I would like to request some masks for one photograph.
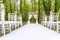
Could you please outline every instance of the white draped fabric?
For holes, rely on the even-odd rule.
[[[36,24],[38,24],[38,15],[34,14],[29,14],[28,20],[28,24],[30,23],[30,19],[31,19],[33,15],[36,20]]]
[[[29,19],[31,19],[32,15],[29,15]]]

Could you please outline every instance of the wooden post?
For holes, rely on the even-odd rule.
[[[45,22],[44,23],[46,27],[47,19],[46,14],[45,16]]]
[[[57,20],[57,33],[59,31],[58,24],[59,24]]]
[[[58,20],[59,16],[59,12],[57,18],[57,32],[59,32],[59,24],[60,22]]]
[[[28,24],[30,24],[30,20],[32,16],[32,14],[29,14],[28,19]]]
[[[11,33],[11,23],[9,23],[9,28]]]
[[[21,27],[23,25],[22,20],[22,15],[20,15],[19,19],[20,17],[20,21]]]
[[[30,13],[28,16],[28,25],[30,23],[30,19],[29,21]]]
[[[34,14],[34,18],[36,19],[36,24],[38,24],[38,15],[36,14]]]
[[[52,26],[53,22],[52,24],[53,20],[52,21],[53,18],[52,11],[50,11],[50,15],[49,18],[50,24],[49,22],[50,26],[50,31]]]
[[[17,22],[17,12],[16,10],[14,15],[15,19],[14,17],[15,25],[15,30],[17,26],[17,24],[16,26]]]
[[[2,26],[2,30],[4,34],[5,37],[5,32],[4,21],[5,13],[5,9],[4,4],[1,4],[1,14],[0,12],[1,16]]]

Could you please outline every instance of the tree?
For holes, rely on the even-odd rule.
[[[38,21],[40,24],[40,0],[38,0]]]
[[[59,16],[58,20],[60,21],[60,0],[58,0],[58,11],[57,15],[59,12]]]
[[[22,15],[22,0],[20,0],[20,12]]]
[[[49,17],[51,9],[51,0],[43,0],[43,5],[45,13],[47,17],[47,21],[49,21]]]
[[[32,11],[35,12],[37,9],[37,4],[36,0],[31,0]]]
[[[22,15],[23,22],[27,22],[28,21],[28,17],[29,9],[29,3],[25,0],[24,0],[24,4],[22,10],[23,8],[22,12],[23,10]]]
[[[33,0],[31,0],[32,10],[33,12]]]
[[[5,20],[8,20],[8,13],[13,13],[14,12],[14,7],[13,6],[15,5],[13,4],[14,3],[13,0],[3,0],[3,2],[5,6]],[[12,5],[13,5],[13,6]]]
[[[9,0],[10,12],[11,14],[12,12],[11,1],[12,0]]]
[[[54,13],[57,13],[59,9],[58,6],[58,0],[55,0],[55,6]]]
[[[8,13],[10,13],[10,11],[9,0],[3,0],[3,2],[5,6],[5,20],[8,20]]]
[[[59,14],[60,15],[60,4],[60,0],[55,0],[54,9],[54,13],[55,17],[54,16],[54,21],[57,21],[55,20],[56,14],[58,16],[57,14],[59,13]],[[60,22],[60,16],[59,16],[58,21],[59,20]]]
[[[36,11],[37,7],[36,9],[37,4],[36,0],[34,0],[33,3],[34,4],[33,9],[35,13]]]

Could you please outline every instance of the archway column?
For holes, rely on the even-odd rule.
[[[28,19],[28,25],[30,22],[30,20],[32,16],[30,13]]]
[[[2,25],[2,31],[5,37],[5,32],[4,21],[5,17],[4,19],[5,15],[5,8],[4,4],[0,4],[1,8],[0,6],[1,10],[0,8],[0,21]],[[3,14],[2,15],[2,13],[3,13]]]
[[[34,15],[34,17],[36,20],[36,24],[38,24],[38,15]]]

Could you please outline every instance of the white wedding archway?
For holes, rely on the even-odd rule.
[[[36,24],[38,24],[38,13],[36,12],[31,12],[30,14],[29,12],[28,19],[28,24],[30,23],[30,19],[31,19],[33,15],[36,20]]]

